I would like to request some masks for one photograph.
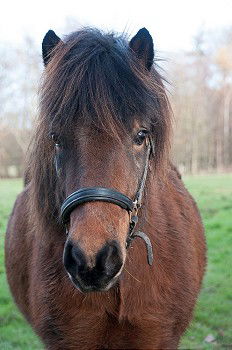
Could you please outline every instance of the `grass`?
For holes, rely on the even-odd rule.
[[[207,272],[204,281],[202,290],[195,312],[195,317],[191,326],[182,340],[182,349],[213,349],[232,348],[232,295],[231,291],[232,285],[232,256],[231,252],[232,242],[232,174],[225,174],[223,175],[193,176],[184,178],[185,183],[197,202],[204,222],[206,233],[208,249],[208,263]],[[204,340],[209,333],[215,338],[214,342],[207,344]]]
[[[194,320],[182,340],[180,349],[232,349],[232,264],[232,256],[231,252],[232,242],[232,174],[224,174],[222,175],[208,175],[184,177],[185,184],[196,200],[198,204],[202,215],[206,230],[208,249],[208,266],[202,290],[195,312]],[[21,190],[22,186],[21,180],[0,180],[0,217],[0,350],[39,350],[43,348],[39,341],[30,328],[26,323],[14,304],[10,295],[5,276],[3,249],[4,236],[7,220],[17,193]],[[208,343],[204,340],[208,335],[212,335],[216,341]]]

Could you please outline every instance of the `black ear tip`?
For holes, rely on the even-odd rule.
[[[44,63],[46,66],[50,58],[52,50],[56,47],[55,46],[60,42],[60,38],[56,35],[54,31],[50,29],[45,35],[42,42],[42,52]]]
[[[130,48],[134,51],[139,59],[142,60],[145,66],[148,70],[150,70],[153,63],[154,55],[154,48],[153,41],[152,37],[149,32],[145,27],[142,27],[137,33],[131,40],[129,44]]]
[[[151,35],[148,30],[144,27],[142,28],[138,31],[137,35],[144,38],[145,39],[152,39]]]
[[[43,42],[47,40],[47,39],[51,39],[49,40],[56,38],[57,38],[57,36],[54,31],[50,29],[51,30],[48,30],[44,37]]]
[[[145,35],[150,35],[149,31],[144,27],[140,29],[138,33]]]
[[[47,35],[54,35],[56,33],[51,29],[50,28],[46,34]]]

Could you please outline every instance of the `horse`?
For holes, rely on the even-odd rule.
[[[103,31],[93,28],[83,28],[61,39],[50,29],[42,41],[42,55],[45,67],[41,82],[39,114],[28,153],[25,187],[16,200],[7,228],[5,248],[5,257],[8,282],[15,302],[46,348],[54,350],[88,349],[177,349],[181,337],[190,323],[201,286],[206,264],[206,248],[203,225],[196,203],[183,184],[180,174],[170,160],[170,141],[172,129],[172,112],[166,91],[165,81],[158,66],[152,37],[146,28],[142,28],[130,41],[126,35]]]

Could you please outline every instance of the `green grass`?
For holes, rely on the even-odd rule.
[[[232,175],[227,174],[221,175],[208,175],[185,177],[184,180],[187,187],[193,195],[198,204],[205,224],[208,248],[208,266],[202,290],[195,312],[194,320],[182,340],[181,349],[225,349],[232,348],[232,245]],[[4,234],[7,220],[17,193],[22,189],[22,182],[19,180],[0,180],[0,350],[6,350],[10,349],[19,350],[37,350],[42,349],[42,346],[15,306],[10,295],[5,276],[3,249]],[[209,333],[213,335],[215,339],[214,343],[207,344],[204,340]]]
[[[197,349],[228,348],[232,349],[232,250],[232,174],[225,174],[223,175],[193,176],[184,178],[185,183],[197,202],[204,222],[206,233],[208,249],[208,261],[207,272],[204,281],[202,290],[195,312],[195,317],[191,326],[182,340],[182,349]],[[215,338],[215,342],[208,344],[204,342],[205,337],[211,333]]]

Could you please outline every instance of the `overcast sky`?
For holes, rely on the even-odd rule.
[[[211,29],[232,25],[232,0],[160,0],[146,1],[116,0],[112,1],[100,0],[93,1],[83,0],[78,1],[70,0],[61,1],[47,0],[34,1],[20,0],[1,0],[0,25],[0,41],[9,41],[17,43],[21,42],[24,35],[28,34],[35,39],[39,45],[46,31],[51,28],[55,30],[58,35],[65,34],[65,25],[67,17],[73,17],[82,25],[87,25],[96,26],[100,28],[119,31],[126,30],[131,35],[135,34],[138,29],[145,26],[153,36],[156,47],[159,51],[173,51],[190,49],[193,41],[193,37],[200,28]]]

